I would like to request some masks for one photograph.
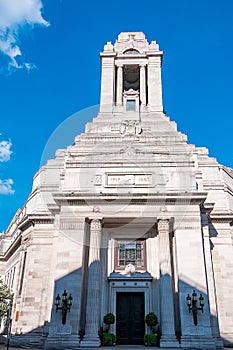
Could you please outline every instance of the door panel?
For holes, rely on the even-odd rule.
[[[123,293],[117,293],[116,331],[117,341],[118,344],[143,344],[143,337],[145,332],[144,313],[144,293],[129,293],[125,292]]]

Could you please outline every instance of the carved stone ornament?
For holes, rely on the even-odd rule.
[[[102,226],[101,221],[102,220],[97,219],[93,219],[91,222],[90,228],[91,226],[91,231],[101,231]]]
[[[158,222],[158,231],[169,231],[169,219],[160,219]]]
[[[134,273],[135,271],[135,266],[132,264],[128,264],[125,268],[126,275],[127,274]]]
[[[97,186],[101,185],[102,183],[102,176],[100,175],[95,175],[94,181],[94,185]]]
[[[100,212],[100,208],[98,207],[93,207],[93,212],[97,212],[95,213]]]
[[[120,132],[122,136],[129,135],[140,135],[142,133],[142,129],[141,124],[139,121],[131,120],[126,120],[122,122],[120,128]]]

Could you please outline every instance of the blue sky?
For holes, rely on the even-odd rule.
[[[48,155],[52,157],[54,150],[73,143],[74,135],[83,132],[85,123],[94,117],[97,109],[90,107],[99,104],[100,84],[100,66],[99,53],[107,41],[114,42],[121,31],[143,31],[149,41],[156,40],[164,52],[163,68],[163,95],[164,107],[170,118],[178,123],[178,130],[188,135],[189,143],[207,147],[212,157],[216,157],[221,164],[233,167],[232,146],[232,121],[233,117],[232,96],[233,74],[233,0],[174,0],[116,1],[40,0],[0,0],[0,169],[0,231],[5,230],[17,209],[23,206],[31,190],[33,176]],[[72,119],[72,127],[44,152],[46,144],[55,130],[73,114],[77,115]]]

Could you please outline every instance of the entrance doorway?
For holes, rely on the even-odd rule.
[[[144,293],[140,292],[131,293],[125,292],[119,292],[116,296],[116,303],[117,301],[116,310],[116,328],[117,344],[135,344],[143,344],[143,337],[145,333],[145,326],[144,319],[145,315],[144,310]]]

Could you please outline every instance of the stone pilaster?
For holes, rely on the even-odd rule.
[[[122,105],[122,100],[123,84],[123,68],[122,66],[118,66],[117,69],[117,97],[116,104],[118,105]]]
[[[101,233],[102,227],[101,220],[97,219],[93,219],[90,224],[90,246],[89,253],[88,276],[87,303],[86,312],[86,320],[85,335],[84,339],[81,344],[82,347],[96,347],[100,346],[100,340],[98,335],[100,318],[101,296],[101,276],[100,257],[101,237]]]
[[[173,287],[172,289],[171,263],[170,250],[169,227],[169,219],[160,219],[158,222],[159,244],[159,254],[160,276],[160,299],[161,321],[161,330],[162,334],[160,342],[160,347],[178,347],[178,342],[175,335],[174,314]]]
[[[214,273],[212,262],[210,241],[209,232],[208,220],[206,214],[202,213],[202,226],[203,238],[203,242],[205,257],[206,270],[208,289],[208,293],[210,312],[210,321],[212,332],[215,342],[217,348],[223,348],[223,342],[220,337],[219,327],[218,320],[216,298],[215,294]],[[205,310],[206,308],[209,305],[205,305]]]
[[[181,347],[195,349],[216,349],[216,345],[213,336],[210,324],[210,316],[207,287],[206,284],[206,265],[203,247],[203,238],[200,217],[200,210],[198,206],[192,208],[192,215],[188,220],[188,216],[184,216],[180,225],[176,229],[175,235],[176,237],[176,246],[178,270],[179,282],[179,293],[180,315],[181,328],[182,332],[181,337]],[[205,304],[203,313],[198,309],[197,316],[198,325],[194,325],[193,312],[188,312],[186,299],[188,292],[191,296],[194,288],[199,298],[200,294],[202,294],[205,300]]]
[[[102,56],[102,67],[101,84],[101,88],[100,107],[100,112],[106,113],[111,113],[113,108],[114,98],[114,90],[115,76],[114,53],[108,52],[110,53],[102,53],[101,58]]]
[[[145,106],[146,104],[146,78],[145,69],[145,65],[140,65],[140,100],[142,105]]]
[[[148,62],[148,104],[151,112],[152,111],[163,111],[162,100],[162,93],[161,72],[161,58],[159,57],[155,57],[151,56],[153,57],[149,57]]]

